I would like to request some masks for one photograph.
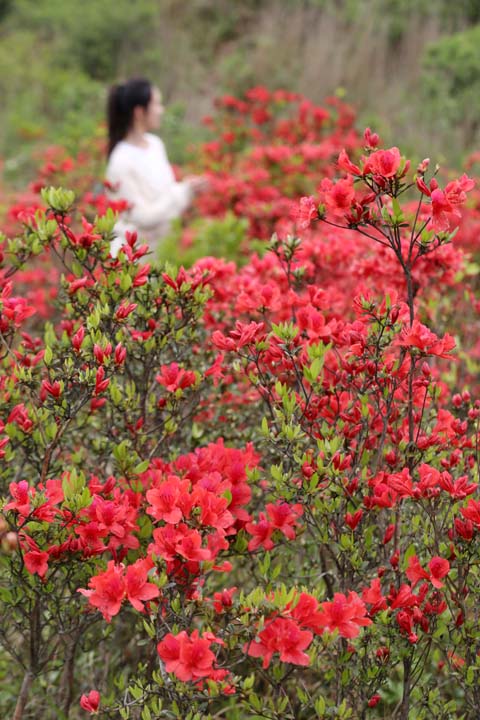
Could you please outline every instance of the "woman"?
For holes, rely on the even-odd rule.
[[[106,177],[110,187],[111,198],[127,200],[129,209],[122,213],[115,227],[116,236],[111,246],[111,254],[115,257],[124,242],[126,231],[137,231],[141,239],[147,242],[154,252],[159,242],[168,231],[170,222],[181,215],[189,206],[195,194],[206,186],[205,178],[194,176],[188,177],[182,182],[176,182],[173,171],[169,163],[163,143],[160,138],[151,132],[159,127],[164,110],[159,90],[146,79],[136,78],[112,87],[108,101],[108,125],[109,139]]]

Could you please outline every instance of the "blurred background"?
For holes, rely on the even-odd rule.
[[[168,109],[162,130],[172,161],[182,162],[190,144],[206,136],[200,119],[211,111],[214,98],[223,93],[236,93],[258,84],[301,92],[318,103],[329,94],[338,94],[357,109],[360,127],[370,124],[389,143],[400,145],[405,152],[457,166],[478,146],[480,115],[480,0],[263,0],[134,0],[0,0],[0,157],[5,181],[22,183],[28,177],[36,151],[54,142],[76,151],[83,140],[97,133],[103,118],[107,87],[113,82],[137,74],[147,75],[161,87]]]

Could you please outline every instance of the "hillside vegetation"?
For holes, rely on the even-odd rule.
[[[358,108],[362,122],[374,125],[387,138],[401,137],[405,146],[414,153],[421,147],[437,157],[442,154],[450,164],[459,164],[468,151],[475,149],[478,138],[480,55],[479,31],[480,6],[472,0],[456,2],[416,0],[244,0],[236,4],[226,0],[156,1],[96,0],[0,0],[0,95],[4,109],[0,117],[0,158],[4,158],[6,178],[25,178],[32,163],[32,149],[54,142],[76,149],[80,141],[96,132],[103,116],[106,89],[113,80],[142,73],[158,81],[169,108],[163,131],[174,160],[183,161],[189,141],[201,138],[200,117],[211,111],[213,98],[224,92],[240,92],[256,84],[299,91],[318,102],[331,93],[341,94]]]

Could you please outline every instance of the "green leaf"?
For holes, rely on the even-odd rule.
[[[149,468],[150,462],[148,459],[143,461],[136,466],[133,471],[134,474],[142,474]]]

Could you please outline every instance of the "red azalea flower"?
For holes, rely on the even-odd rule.
[[[122,602],[125,596],[126,585],[123,575],[124,569],[123,565],[115,565],[115,561],[110,561],[105,572],[92,577],[89,582],[89,590],[85,589],[80,589],[77,591],[89,598],[89,603],[93,606],[99,609],[106,621],[110,622],[113,616],[119,613]]]
[[[194,384],[196,380],[195,373],[192,371],[181,369],[175,361],[169,365],[161,365],[161,371],[155,378],[158,383],[166,388],[170,392],[174,392],[179,388],[184,389]]]
[[[437,556],[434,556],[430,561],[428,565],[430,572],[430,580],[433,586],[437,588],[443,587],[442,579],[449,573],[450,567],[448,560]]]
[[[281,531],[287,538],[292,540],[295,539],[295,528],[297,524],[295,520],[303,514],[303,508],[301,504],[297,504],[291,505],[285,502],[281,502],[276,504],[270,503],[266,505],[267,514],[271,522],[273,528]]]
[[[215,660],[215,654],[209,649],[212,640],[200,637],[198,631],[194,630],[190,638],[184,630],[175,636],[170,632],[156,647],[161,660],[165,663],[165,670],[174,674],[183,682],[194,681],[211,675],[213,671],[213,664]]]
[[[316,219],[318,216],[318,208],[314,198],[310,196],[308,197],[302,197],[297,207],[294,212],[294,217],[300,229],[307,229],[310,225],[312,220]]]
[[[155,487],[147,491],[146,497],[150,504],[146,511],[157,520],[162,520],[167,523],[176,524],[189,514],[192,502],[191,502],[189,490],[190,486],[190,480],[180,480],[177,476],[169,475],[167,479]]]
[[[351,208],[355,201],[355,190],[352,177],[337,180],[334,184],[330,179],[326,178],[320,183],[320,199],[333,216],[344,216]]]
[[[449,232],[459,225],[461,217],[461,213],[459,209],[451,203],[444,192],[439,189],[436,189],[431,192],[432,216],[430,226],[436,233]]]
[[[38,550],[32,550],[24,554],[24,562],[27,569],[31,574],[38,574],[40,578],[44,577],[48,569],[48,560],[49,556],[47,552],[43,552]]]
[[[321,607],[323,614],[321,621],[325,629],[332,633],[336,628],[341,636],[349,639],[357,637],[360,631],[360,627],[372,624],[372,622],[367,616],[367,612],[365,604],[355,592],[350,592],[347,597],[341,593],[335,593],[333,601],[321,603]]]
[[[455,347],[455,341],[453,337],[447,333],[441,339],[428,328],[417,320],[414,321],[411,327],[407,326],[402,331],[400,336],[395,343],[402,347],[416,347],[426,354],[433,355],[446,358],[450,357],[448,353]]]
[[[385,178],[391,178],[396,175],[402,160],[399,149],[397,147],[393,147],[387,150],[379,150],[372,153],[365,162],[363,168],[363,175],[371,174],[381,176]]]
[[[249,656],[263,658],[262,668],[268,667],[275,652],[279,653],[281,661],[303,666],[307,666],[310,661],[309,656],[303,651],[309,646],[313,638],[312,632],[302,631],[293,619],[283,618],[277,618],[272,621],[266,621],[265,628],[259,633],[257,638],[245,645],[244,650]]]
[[[358,166],[351,162],[344,148],[339,155],[337,162],[338,167],[348,173],[358,176],[362,174],[360,169]]]
[[[95,690],[91,690],[88,695],[84,694],[81,697],[80,702],[80,706],[85,710],[91,713],[97,713],[99,708],[100,700],[100,693]]]
[[[127,567],[125,578],[126,592],[126,596],[135,609],[140,612],[144,612],[144,602],[154,599],[160,595],[160,590],[155,584],[148,582],[148,572],[153,566],[153,561],[149,558],[137,560],[135,563]]]
[[[248,542],[248,548],[249,552],[252,552],[261,546],[266,550],[271,550],[274,546],[274,542],[270,539],[275,529],[271,522],[266,518],[265,513],[261,512],[259,514],[259,519],[257,523],[251,522],[247,523],[245,527],[246,531],[254,537]]]

